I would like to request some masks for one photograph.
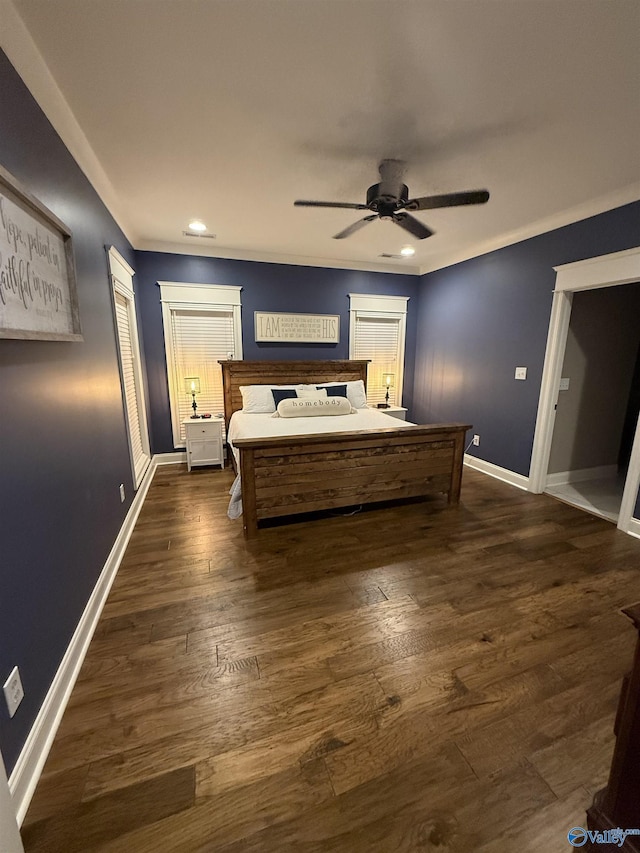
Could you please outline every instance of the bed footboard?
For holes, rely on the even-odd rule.
[[[421,496],[441,492],[447,493],[449,503],[458,503],[460,492],[465,434],[471,425],[455,423],[316,435],[238,440],[234,444],[240,451],[244,532],[247,537],[256,536],[260,522],[266,519],[348,506]]]

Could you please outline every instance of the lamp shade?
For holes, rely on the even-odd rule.
[[[394,374],[389,373],[385,373],[384,376],[384,383],[387,388],[394,387],[395,379],[395,378]]]
[[[184,377],[184,383],[185,393],[189,395],[196,394],[200,393],[200,381],[199,377]]]

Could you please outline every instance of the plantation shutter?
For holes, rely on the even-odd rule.
[[[120,370],[124,413],[132,470],[133,488],[138,488],[151,460],[146,415],[145,397],[136,319],[135,296],[133,285],[133,278],[135,272],[115,247],[111,246],[107,250],[113,296],[115,332],[118,346],[118,355]]]
[[[218,361],[227,359],[228,355],[237,351],[234,338],[234,315],[232,310],[209,310],[199,309],[171,309],[171,323],[175,400],[180,426],[180,440],[184,441],[185,437],[182,419],[192,416],[192,397],[185,387],[185,380],[189,377],[199,377],[201,393],[196,395],[197,413],[221,414],[224,410],[222,372]]]
[[[389,388],[389,404],[396,405],[402,364],[402,356],[400,352],[401,334],[400,319],[368,316],[357,313],[355,320],[355,335],[352,347],[355,359],[369,359],[367,378],[367,401],[369,405],[385,402],[386,388],[384,376],[392,373],[394,377],[394,387]]]

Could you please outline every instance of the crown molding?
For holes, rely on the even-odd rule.
[[[169,242],[149,240],[140,240],[135,247],[138,251],[145,251],[225,259],[242,260],[265,263],[316,267],[397,274],[416,276],[420,274],[419,266],[404,266],[400,268],[396,266],[375,263],[308,256],[304,256],[237,249],[215,248],[208,246],[195,246]]]
[[[613,192],[544,218],[521,228],[504,234],[497,238],[469,246],[462,251],[443,256],[431,264],[427,263],[420,266],[420,275],[436,271],[523,241],[608,211],[640,200],[640,182]]]

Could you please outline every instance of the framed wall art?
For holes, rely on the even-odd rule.
[[[41,340],[82,341],[78,304],[71,232],[58,218],[34,197],[9,173],[0,166],[0,338]]]
[[[300,314],[265,312],[255,311],[254,315],[255,319],[255,342],[314,343],[339,343],[340,315]]]

